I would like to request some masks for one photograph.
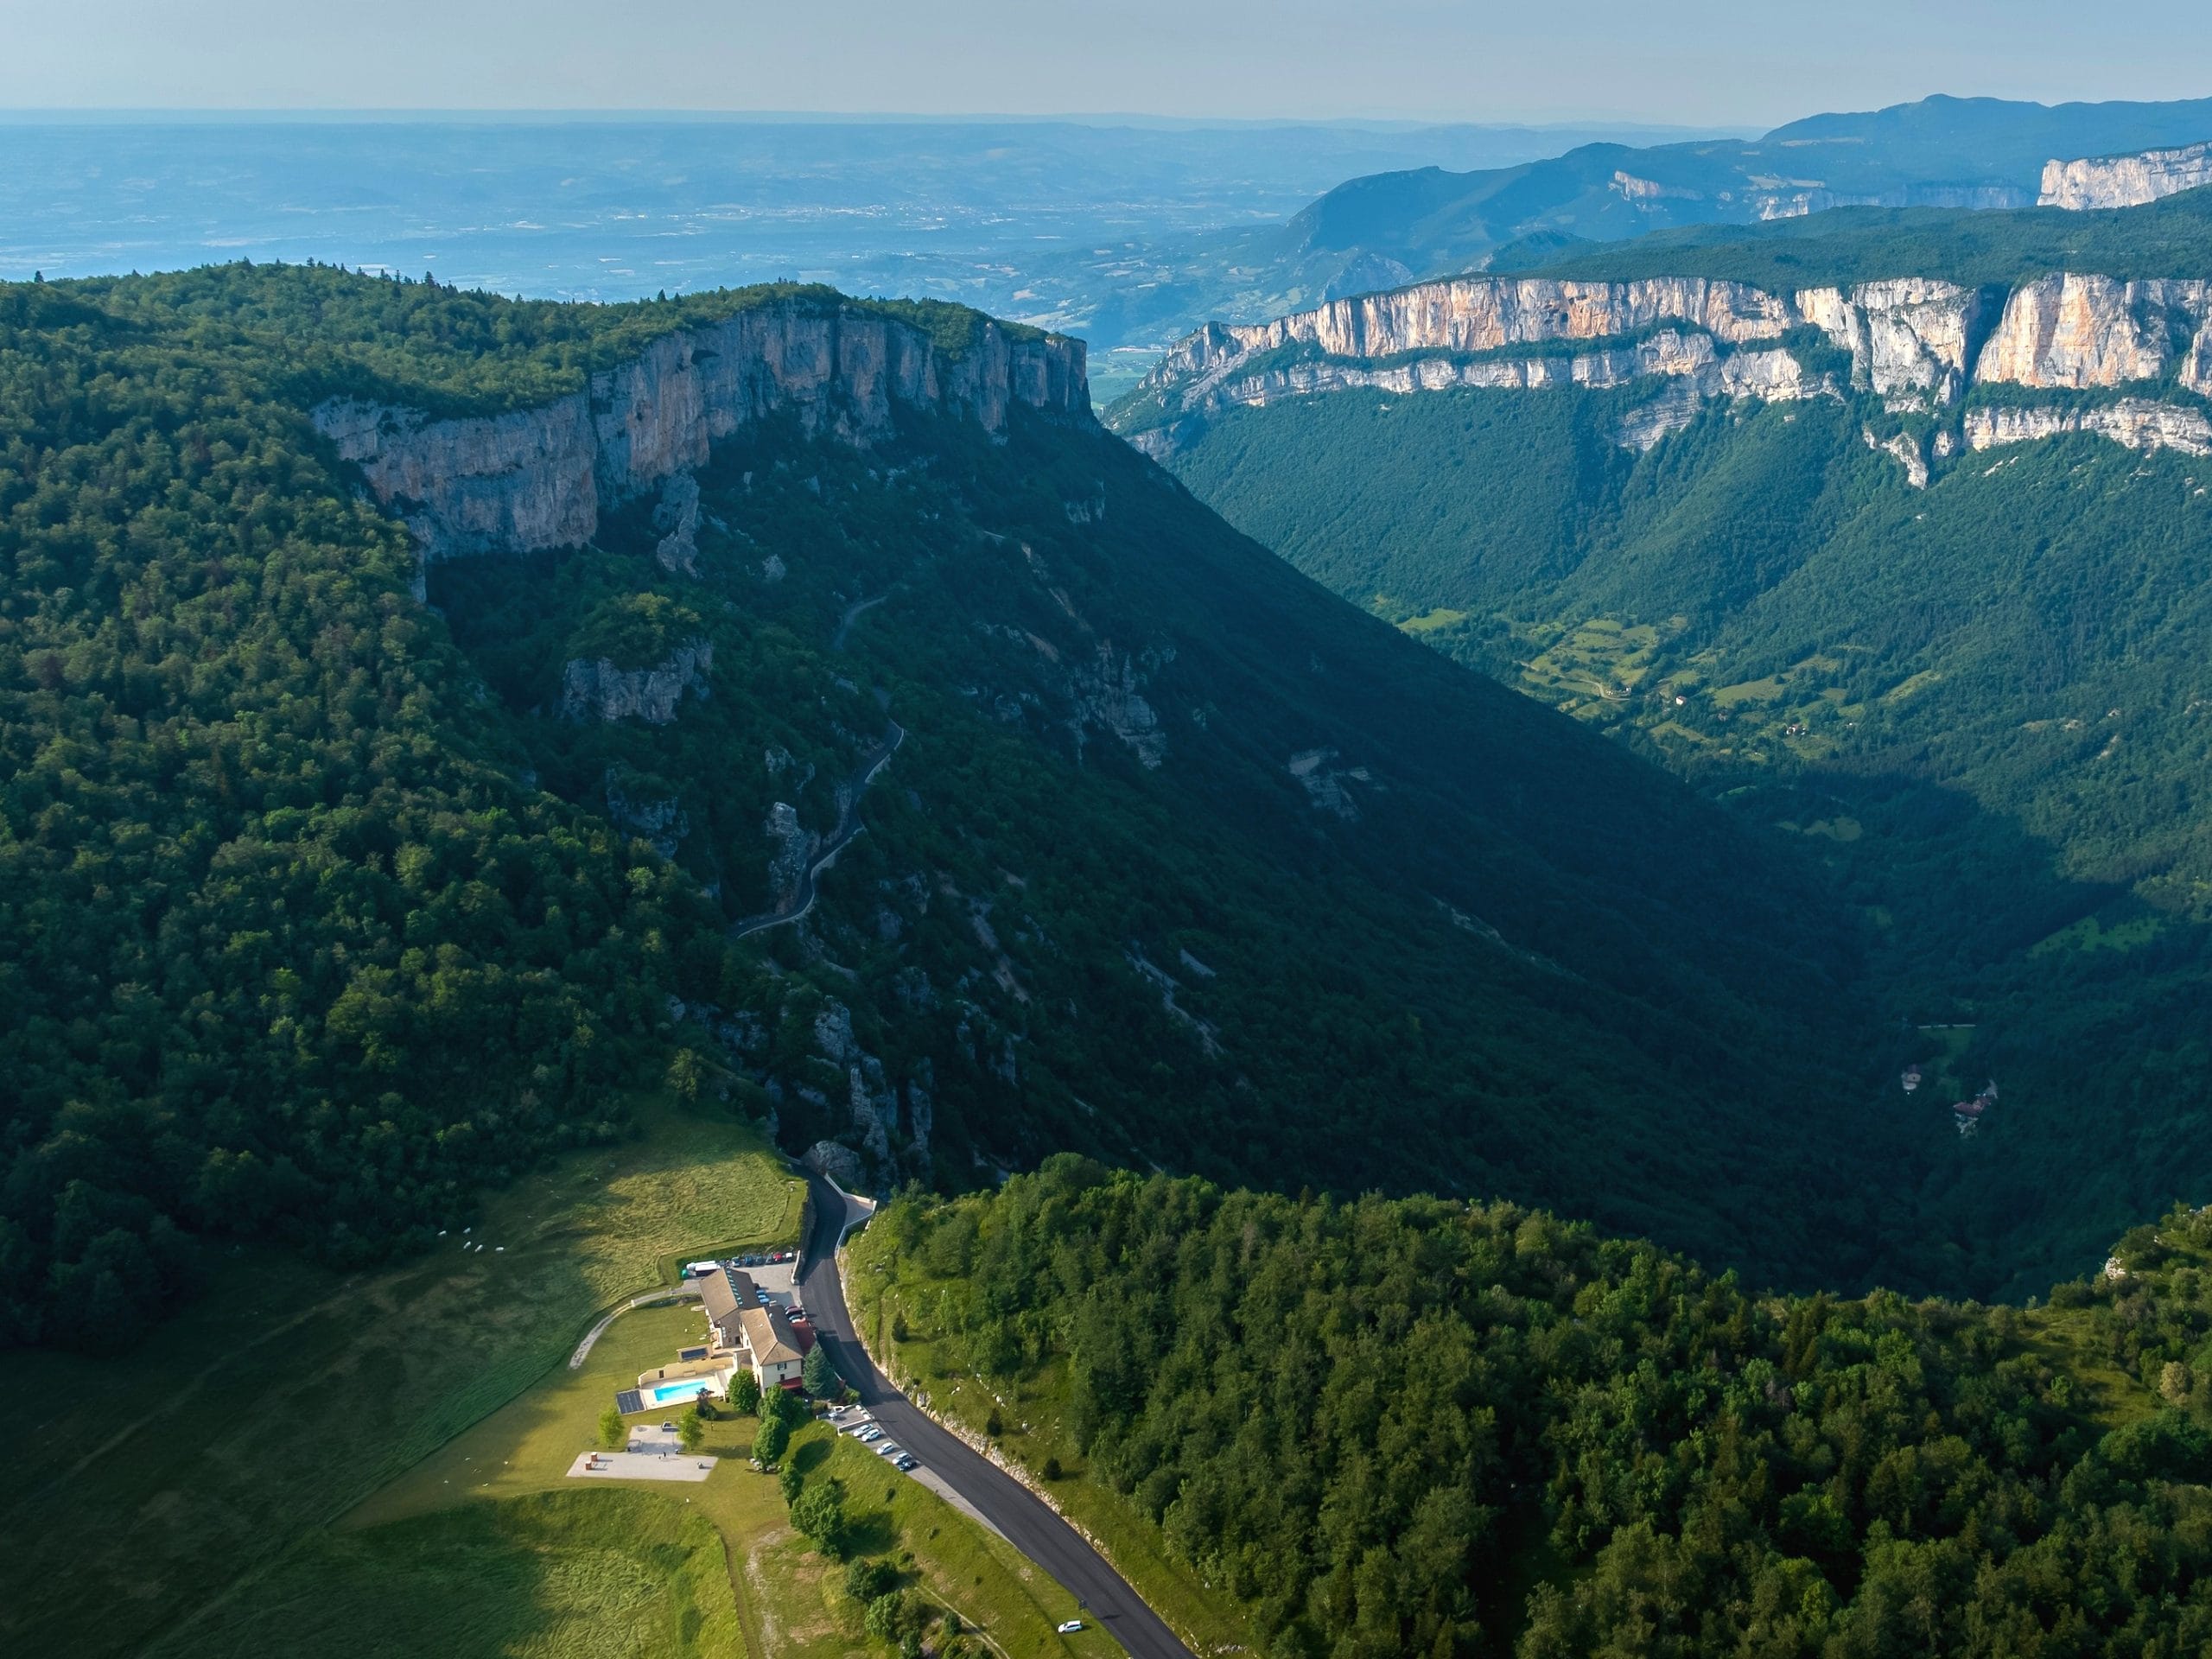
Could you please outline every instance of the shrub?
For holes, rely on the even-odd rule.
[[[810,1485],[792,1505],[791,1512],[793,1525],[814,1541],[822,1554],[834,1558],[842,1554],[844,1546],[847,1523],[842,1490],[834,1480]]]
[[[791,1432],[789,1426],[779,1419],[772,1416],[765,1421],[754,1438],[753,1456],[765,1465],[774,1466],[789,1445]]]
[[[881,1641],[895,1641],[906,1620],[906,1599],[903,1593],[894,1590],[879,1596],[868,1603],[864,1618],[864,1627],[869,1636]]]
[[[846,1592],[853,1600],[865,1605],[869,1604],[896,1588],[899,1576],[897,1569],[890,1562],[880,1560],[856,1559],[848,1565],[844,1582]]]
[[[601,1446],[609,1451],[620,1450],[627,1442],[627,1426],[620,1412],[610,1406],[601,1415],[599,1421],[598,1434]]]

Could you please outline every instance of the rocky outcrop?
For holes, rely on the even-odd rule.
[[[670,574],[696,575],[696,536],[701,522],[700,494],[696,479],[689,473],[677,473],[666,480],[652,519],[656,531],[662,532],[655,550],[656,562]]]
[[[624,767],[609,767],[603,777],[602,787],[610,820],[632,835],[647,842],[664,858],[672,858],[683,839],[690,833],[689,817],[679,799],[671,796],[658,796],[644,793]]]
[[[1904,469],[1910,487],[1924,490],[1929,480],[1929,469],[1925,453],[1919,441],[1909,433],[1899,432],[1882,440],[1870,428],[1863,429],[1863,437],[1869,448],[1891,456]]]
[[[800,887],[821,844],[819,835],[804,828],[793,804],[779,801],[772,804],[762,830],[772,849],[768,867],[770,889],[776,898],[775,909],[785,912],[796,905]]]
[[[858,1189],[862,1184],[862,1166],[859,1153],[835,1141],[823,1140],[816,1142],[804,1155],[802,1160],[807,1167],[849,1191]]]
[[[429,557],[437,559],[509,550],[582,545],[596,531],[599,509],[588,404],[578,397],[547,407],[472,420],[433,422],[413,410],[352,400],[327,402],[314,411],[315,423],[334,443],[341,458],[359,464],[377,501],[398,512]]]
[[[2022,285],[1998,308],[1978,289],[1919,276],[1771,295],[1745,284],[1686,278],[1608,283],[1470,277],[1334,302],[1255,326],[1208,325],[1176,345],[1117,415],[1132,443],[1162,461],[1195,441],[1218,411],[1352,389],[1409,393],[1465,387],[1526,390],[1613,387],[1652,378],[1670,384],[1619,423],[1615,436],[1625,448],[1647,448],[1692,421],[1709,399],[1784,401],[1843,394],[1830,376],[1809,367],[1791,332],[1815,330],[1850,356],[1850,389],[1881,397],[1891,410],[1939,413],[1955,408],[1973,385],[1992,382],[2079,391],[2158,382],[2212,397],[2212,281],[2121,282],[2096,275],[2056,274]],[[1921,482],[1929,461],[1955,450],[1960,434],[1954,416],[1904,465]],[[2129,431],[2190,430],[2184,420],[2122,423]]]
[[[1339,758],[1335,749],[1319,748],[1296,753],[1287,761],[1286,769],[1302,786],[1313,805],[1347,822],[1357,822],[1361,815],[1352,792],[1346,786],[1348,781],[1367,785],[1373,781],[1366,767],[1342,768],[1332,764]]]
[[[2044,165],[2037,205],[2074,210],[2113,208],[2139,206],[2212,182],[2212,141],[2174,149],[2153,149],[2129,156],[2050,161]]]
[[[2203,281],[2158,280],[2125,283],[2098,275],[2061,274],[2046,276],[2014,290],[1978,359],[1976,379],[2054,389],[2104,388],[2160,379],[2177,368],[2180,383],[2202,394],[2212,389],[2212,284]]]
[[[1967,410],[1962,431],[1968,448],[1976,450],[2075,433],[2094,433],[2135,449],[2171,448],[2198,455],[2212,454],[2212,422],[2202,410],[2149,399],[2130,398],[2109,404],[2082,407],[2001,407]]]
[[[1172,651],[1163,653],[1147,652],[1142,667],[1130,653],[1102,643],[1094,658],[1074,670],[1069,678],[1074,706],[1071,722],[1079,749],[1089,729],[1096,727],[1120,739],[1147,771],[1160,767],[1165,756],[1167,742],[1156,710],[1141,693],[1150,674],[1173,658]]]
[[[571,721],[613,721],[634,718],[656,726],[671,722],[686,693],[702,698],[708,695],[707,675],[712,665],[712,644],[701,638],[680,645],[663,661],[645,668],[624,669],[608,658],[569,660],[564,668],[562,716]]]
[[[1852,354],[1853,385],[1899,404],[1948,404],[1956,401],[1966,384],[1969,337],[1980,311],[1978,293],[1945,282],[1900,278],[1861,284],[1847,292],[1832,287],[1805,290],[1796,296],[1796,312]]]
[[[1083,343],[1057,336],[1016,334],[986,318],[964,351],[949,353],[922,329],[863,305],[791,298],[753,304],[719,323],[671,332],[623,365],[593,375],[586,389],[540,407],[485,417],[435,421],[415,410],[346,398],[321,404],[313,416],[344,460],[359,466],[372,495],[406,521],[428,560],[582,545],[596,533],[601,512],[639,498],[703,464],[715,443],[769,416],[794,416],[804,430],[862,447],[892,436],[901,409],[970,420],[994,435],[1002,435],[1017,405],[1073,421],[1090,419]],[[682,563],[695,527],[678,499],[664,498],[664,556]]]

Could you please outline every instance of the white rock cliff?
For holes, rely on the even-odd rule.
[[[804,430],[864,447],[892,436],[900,408],[972,420],[992,435],[1002,435],[1016,405],[1083,423],[1091,419],[1082,342],[1058,336],[1017,335],[986,319],[967,351],[948,355],[924,330],[861,306],[783,299],[753,306],[712,326],[671,331],[623,365],[593,375],[588,388],[543,406],[491,416],[432,421],[418,411],[353,400],[332,400],[313,413],[344,460],[359,465],[375,499],[401,514],[429,560],[583,545],[596,533],[601,512],[639,498],[704,463],[714,443],[772,415],[792,414]],[[666,556],[683,561],[692,528],[680,495],[671,499]]]
[[[2037,205],[2075,210],[2102,209],[2139,206],[2212,182],[2212,141],[2172,149],[2154,149],[2128,156],[2050,161],[2044,165]]]
[[[1741,283],[1687,278],[1607,283],[1468,276],[1337,302],[1257,325],[1207,325],[1174,346],[1139,389],[1148,403],[1129,442],[1161,460],[1192,442],[1219,411],[1359,387],[1402,393],[1461,387],[1526,389],[1613,387],[1650,378],[1675,383],[1619,424],[1618,441],[1641,449],[1693,420],[1705,398],[1783,401],[1842,394],[1827,375],[1810,372],[1784,336],[1815,329],[1850,356],[1852,389],[1880,397],[1892,411],[1942,412],[1978,384],[1996,383],[2080,393],[2140,386],[2142,406],[2178,410],[2174,418],[2153,420],[2140,413],[2049,420],[2050,430],[2101,432],[2126,442],[2170,433],[2179,448],[2200,416],[2174,396],[2212,397],[2212,281],[2127,281],[2066,272],[2022,284],[1997,306],[1980,290],[1918,276],[1773,294]],[[1982,420],[1981,434],[2027,433],[2037,421]],[[1936,455],[1948,454],[1961,435],[1954,419],[1935,440]],[[1924,479],[1925,456],[1916,443],[1908,473]]]

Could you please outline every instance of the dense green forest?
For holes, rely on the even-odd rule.
[[[2179,1659],[2212,1643],[2212,1216],[2182,1210],[2124,1238],[2110,1268],[2024,1312],[1898,1296],[1765,1298],[1661,1251],[1510,1205],[1281,1198],[1058,1160],[989,1195],[948,1203],[911,1195],[885,1210],[855,1249],[883,1282],[901,1359],[947,1399],[982,1382],[1006,1447],[1050,1481],[1084,1481],[1148,1531],[1171,1567],[1232,1606],[1270,1657],[1501,1655],[1986,1656],[1991,1659],[2121,1654]]]
[[[464,1222],[474,1194],[567,1144],[626,1134],[634,1090],[668,1088],[760,1116],[791,1150],[840,1143],[872,1178],[965,1186],[1065,1147],[1287,1189],[1437,1186],[1549,1205],[1788,1283],[1944,1275],[1912,1209],[1913,1175],[1946,1136],[1868,1106],[1908,1052],[1873,1017],[1853,920],[1817,902],[1803,850],[1749,832],[1647,765],[1341,605],[1089,424],[1018,420],[1008,442],[910,411],[901,435],[865,454],[766,421],[730,439],[703,474],[696,575],[662,568],[648,503],[610,512],[591,548],[437,564],[420,603],[414,550],[312,426],[312,400],[346,391],[447,412],[528,406],[658,331],[750,305],[842,306],[824,290],[764,290],[605,309],[537,306],[329,270],[234,267],[172,276],[0,288],[0,1339],[114,1344],[188,1287],[207,1242],[276,1237],[341,1262],[370,1259]],[[568,663],[644,669],[697,646],[696,682],[664,726],[567,710]],[[731,925],[788,894],[794,858],[852,811],[861,824],[804,923],[734,938]],[[888,308],[956,351],[979,324],[957,308]],[[857,806],[853,780],[896,719],[905,743]]]
[[[1843,207],[1753,226],[1711,225],[1662,230],[1623,243],[1567,245],[1540,239],[1502,250],[1491,270],[1588,281],[1685,276],[1732,279],[1777,292],[1910,276],[1939,278],[1966,287],[2018,284],[2053,272],[2088,269],[2123,280],[2202,276],[2212,227],[2212,188],[2202,188],[2139,207],[2098,211]]]
[[[1227,415],[1174,467],[1202,499],[1340,594],[1673,768],[1736,813],[1811,851],[1868,925],[1875,988],[1891,1024],[1974,1026],[1915,1038],[1942,1066],[1936,1085],[1885,1109],[1934,1116],[1993,1076],[2004,1088],[2003,1110],[1932,1167],[1921,1196],[1955,1287],[2019,1297],[2086,1259],[2128,1220],[2198,1193],[2212,1158],[2204,1112],[2212,1065],[2198,1017],[2212,970],[2212,842],[2200,806],[2212,781],[2212,682],[2205,670],[2212,529],[2201,460],[2076,437],[1960,457],[1920,492],[1861,435],[1878,409],[1823,404],[1733,410],[1720,405],[1641,457],[1613,444],[1614,425],[1648,391],[1604,393],[1346,394]]]

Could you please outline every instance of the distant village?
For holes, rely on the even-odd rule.
[[[1958,1133],[1963,1137],[1977,1134],[1986,1113],[1999,1100],[1999,1089],[1994,1080],[1989,1080],[1976,1096],[1953,1103],[1950,1108]],[[1903,1090],[1908,1096],[1915,1094],[1933,1074],[1931,1065],[1916,1063],[1906,1067],[1900,1078]]]

